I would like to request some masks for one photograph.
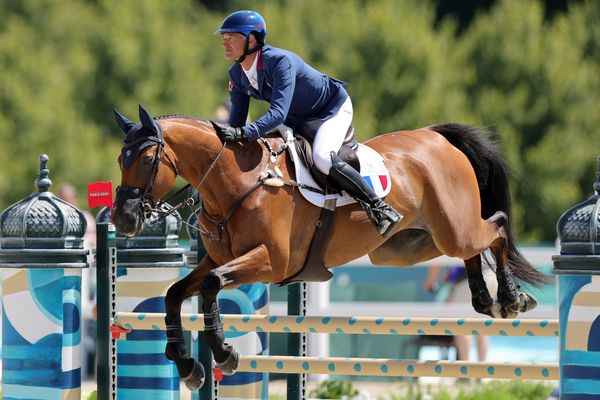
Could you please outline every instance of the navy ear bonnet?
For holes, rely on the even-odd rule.
[[[162,142],[162,129],[158,128],[158,135],[155,135],[155,132],[151,132],[140,123],[136,123],[127,134],[125,139],[123,142],[124,145],[121,153],[121,157],[124,168],[128,168],[137,157],[142,150],[152,145],[156,145],[158,142]]]
[[[161,126],[155,122],[147,111],[140,105],[140,123],[135,123],[129,120],[121,114],[115,109],[113,109],[117,122],[122,129],[126,134],[123,144],[121,155],[121,161],[124,168],[128,168],[138,156],[142,150],[152,145],[164,145],[163,134]]]

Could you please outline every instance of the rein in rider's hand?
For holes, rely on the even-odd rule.
[[[211,121],[212,124],[219,138],[223,142],[233,142],[237,141],[242,142],[246,142],[247,140],[244,135],[242,128],[238,127],[232,127],[215,121]]]

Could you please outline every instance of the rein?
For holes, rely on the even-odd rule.
[[[181,222],[211,240],[216,241],[221,241],[228,222],[243,202],[247,198],[259,188],[264,185],[266,180],[273,177],[270,173],[261,174],[258,180],[235,199],[223,218],[215,217],[207,213],[200,198],[194,194],[189,195],[183,200],[174,206],[170,206],[167,202],[189,188],[192,194],[191,185],[187,184],[165,200],[161,200],[155,204],[148,195],[152,189],[158,170],[161,152],[165,152],[177,175],[178,170],[168,154],[164,149],[165,143],[161,137],[146,137],[142,140],[150,140],[157,143],[157,154],[154,161],[151,174],[143,193],[141,206],[144,217],[147,220],[152,212],[158,214],[157,218],[147,223],[151,225],[158,223],[168,216],[183,208],[188,207],[196,212],[191,208],[200,202],[201,213],[206,219],[217,227],[217,236],[204,227],[198,217],[198,228],[179,218]],[[288,148],[287,141],[275,151],[265,138],[260,140],[268,151],[270,163],[275,163],[280,155]],[[198,193],[200,188],[213,169],[225,150],[227,143],[223,143],[223,146],[207,170],[199,183],[194,189],[194,193]],[[124,146],[124,148],[131,147],[139,141]]]
[[[158,223],[168,216],[185,207],[191,208],[200,202],[199,198],[194,196],[194,194],[190,195],[175,206],[170,206],[167,201],[183,192],[187,188],[191,189],[191,185],[189,183],[165,200],[160,200],[157,205],[150,210],[150,212],[155,212],[159,217],[148,223],[151,225]],[[198,193],[199,189],[215,166],[222,155],[226,147],[226,143],[223,143],[223,146],[209,167],[201,180],[194,190],[195,193]],[[199,226],[198,228],[180,219],[182,223],[198,231],[199,233],[208,237],[212,240],[220,240],[223,238],[221,232],[216,239],[212,233],[206,229],[200,226],[200,222],[198,219]]]

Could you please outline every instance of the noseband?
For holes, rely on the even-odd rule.
[[[117,194],[129,192],[140,198],[140,205],[139,209],[141,214],[145,219],[149,218],[151,212],[157,208],[151,193],[153,189],[158,171],[158,170],[163,153],[173,168],[176,175],[179,175],[178,169],[168,152],[165,151],[165,144],[164,137],[162,133],[162,128],[159,124],[155,124],[158,130],[158,135],[154,136],[143,136],[130,143],[123,142],[123,149],[128,149],[133,148],[141,142],[150,141],[156,143],[156,151],[149,176],[143,189],[127,186],[117,188]]]

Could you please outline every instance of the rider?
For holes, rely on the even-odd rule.
[[[359,173],[337,155],[343,143],[352,120],[353,110],[350,98],[344,87],[345,83],[325,75],[308,65],[297,55],[289,51],[265,45],[266,24],[260,13],[245,10],[235,12],[227,16],[216,33],[222,34],[225,57],[236,62],[229,69],[230,80],[229,87],[232,106],[229,122],[231,126],[216,126],[218,134],[222,141],[254,141],[282,123],[302,132],[312,144],[314,163],[318,170],[332,178],[342,189],[370,206],[374,224],[381,235],[386,235],[403,216],[387,203],[380,199]],[[252,123],[246,124],[250,97],[270,102],[270,107],[267,113]],[[314,127],[316,119],[318,129],[302,130],[302,126],[309,120]]]

